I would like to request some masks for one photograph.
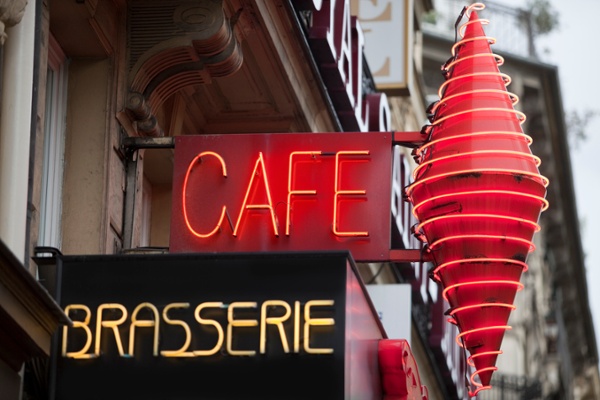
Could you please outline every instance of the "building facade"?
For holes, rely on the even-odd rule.
[[[48,1],[2,3],[5,33],[2,49],[2,95],[0,173],[0,238],[5,248],[1,282],[11,295],[1,300],[3,335],[24,342],[17,358],[2,340],[0,382],[12,399],[38,399],[48,388],[52,333],[73,323],[47,292],[38,275],[43,260],[61,255],[165,255],[176,247],[172,225],[175,140],[189,135],[231,135],[230,147],[240,146],[236,135],[371,132],[395,132],[389,181],[380,183],[391,187],[390,218],[390,257],[357,263],[357,270],[366,286],[402,285],[409,293],[396,298],[399,308],[411,310],[402,320],[428,399],[467,399],[469,390],[464,385],[468,365],[454,339],[457,331],[447,322],[440,288],[429,278],[430,261],[415,256],[422,247],[409,230],[415,222],[401,189],[409,184],[415,164],[411,155],[427,117],[427,107],[443,79],[439,69],[448,57],[453,38],[428,31],[423,17],[437,8],[429,1],[298,0],[208,0],[199,2],[150,0]],[[513,390],[522,398],[593,399],[600,393],[597,351],[590,311],[558,79],[556,68],[533,59],[502,53],[508,61],[504,71],[511,76],[528,121],[524,128],[534,137],[533,152],[542,158],[541,170],[552,182],[547,195],[551,206],[543,215],[542,225],[512,320],[513,330],[506,335],[493,390],[479,396],[494,399],[496,387]],[[29,320],[42,321],[44,335],[37,336]],[[14,303],[26,310],[15,314]]]

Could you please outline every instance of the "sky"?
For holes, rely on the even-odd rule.
[[[594,31],[600,21],[600,0],[549,0],[552,6],[559,13],[559,26],[556,31],[537,40],[536,47],[543,62],[558,66],[564,112],[577,111],[581,113],[587,110],[598,112],[597,117],[593,118],[585,130],[587,139],[579,146],[570,151],[579,220],[584,251],[590,308],[593,315],[597,344],[600,348],[600,291],[596,286],[600,281],[600,209],[598,202],[600,195],[600,163],[598,159],[600,151],[600,102],[598,98],[600,90],[600,81],[598,77],[600,70],[600,46]],[[506,0],[500,3],[519,6],[524,1]],[[566,269],[570,266],[558,266]]]

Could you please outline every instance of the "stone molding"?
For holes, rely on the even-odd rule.
[[[5,31],[6,29],[16,25],[21,21],[25,12],[25,8],[27,4],[27,0],[0,0],[0,45],[4,45],[7,35]]]
[[[139,55],[130,71],[130,91],[142,94],[151,110],[155,112],[166,99],[186,86],[210,83],[212,77],[223,77],[234,73],[241,67],[243,59],[241,46],[234,33],[234,18],[228,18],[225,14],[222,0],[213,0],[200,3],[178,2],[172,4],[171,10],[156,2],[138,2],[132,11],[146,17],[142,19],[130,14],[130,48]],[[162,37],[161,32],[168,32],[168,36]],[[146,21],[155,21],[155,27]]]

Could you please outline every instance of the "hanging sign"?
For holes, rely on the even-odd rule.
[[[414,12],[414,0],[380,0],[376,1],[350,0],[352,15],[356,15],[364,32],[364,41],[366,49],[365,55],[378,89],[385,92],[389,95],[397,95],[408,90],[412,80],[411,65],[413,57],[414,28],[412,23]],[[388,42],[392,37],[394,41],[393,45],[379,45]]]
[[[239,134],[188,136],[176,136],[170,242],[170,252],[232,252],[350,250],[356,261],[384,260],[389,256],[391,224],[390,219],[392,152],[392,133],[387,132],[357,133]]]

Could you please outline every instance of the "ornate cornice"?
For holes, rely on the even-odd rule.
[[[212,0],[201,2],[176,2],[166,5],[162,2],[152,1],[142,1],[134,3],[130,9],[130,32],[129,37],[130,59],[130,91],[142,94],[150,109],[155,113],[163,102],[175,93],[189,86],[209,83],[213,77],[220,77],[232,74],[240,68],[243,60],[241,46],[234,33],[234,18],[228,18],[225,14],[222,0]]]

